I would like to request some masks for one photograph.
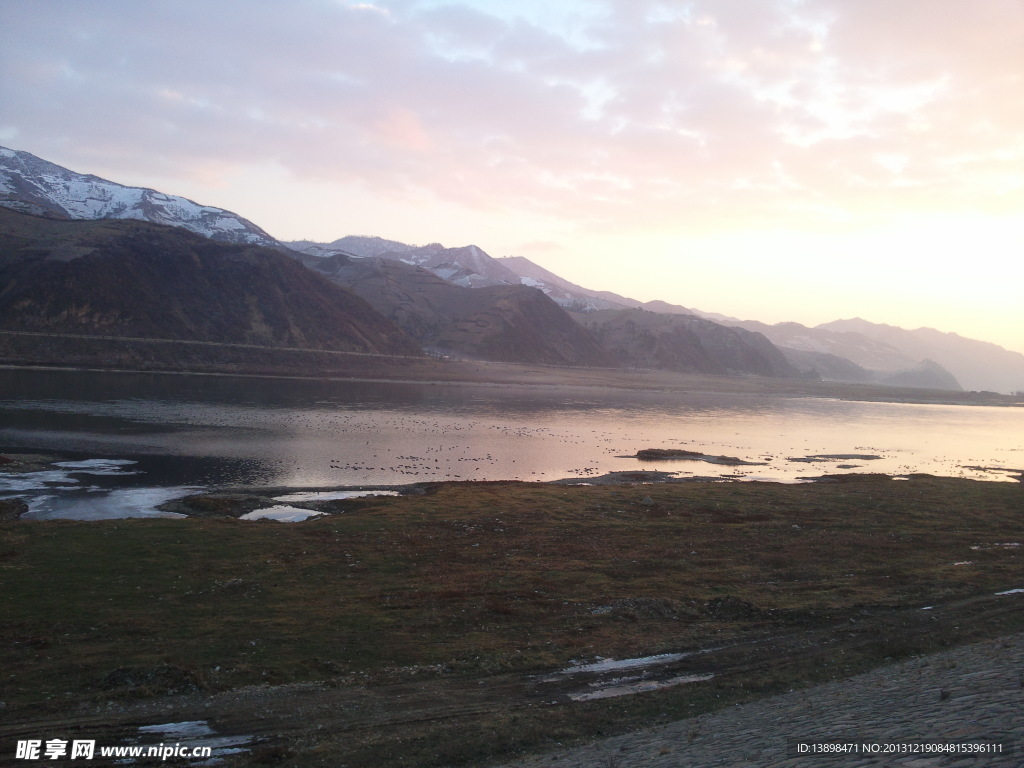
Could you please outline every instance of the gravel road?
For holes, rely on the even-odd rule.
[[[852,678],[786,694],[619,737],[606,739],[580,748],[523,759],[503,768],[714,768],[864,768],[868,766],[899,766],[906,768],[1018,768],[1024,765],[1024,633],[886,666]],[[907,752],[871,753],[869,749],[918,749],[929,743],[954,744],[972,743],[1001,744],[1002,752],[980,754]],[[797,742],[837,741],[855,746],[843,754],[798,754]]]

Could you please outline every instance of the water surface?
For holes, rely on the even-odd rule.
[[[34,517],[66,512],[69,498],[102,517],[104,506],[153,508],[152,500],[196,488],[231,485],[271,485],[308,490],[341,486],[390,485],[429,480],[546,480],[593,477],[610,471],[666,469],[687,477],[737,478],[793,481],[832,472],[926,473],[993,480],[1011,480],[1010,470],[1024,467],[1024,408],[858,402],[827,399],[558,387],[537,388],[407,383],[362,383],[147,374],[1,370],[0,375],[0,446],[6,450],[57,452],[85,462],[102,459],[108,463],[60,467],[45,476],[0,477],[0,496],[30,498]],[[642,448],[680,448],[757,463],[735,467],[690,461],[641,461],[630,457]],[[876,455],[874,460],[833,458],[810,462],[793,460],[825,456]]]

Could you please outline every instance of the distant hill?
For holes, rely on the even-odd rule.
[[[805,374],[818,376],[826,380],[957,391],[963,389],[955,376],[933,360],[914,358],[894,346],[855,331],[834,330],[821,326],[810,328],[797,323],[781,323],[770,325],[753,321],[732,321],[728,324],[765,334],[783,353],[789,362]]]
[[[824,328],[811,328],[797,323],[787,322],[769,325],[755,321],[732,321],[730,325],[762,333],[780,348],[833,355],[844,358],[867,370],[891,372],[913,368],[920,359],[909,356],[893,346],[855,332],[846,332]]]
[[[379,312],[392,320],[425,347],[452,355],[493,361],[600,366],[611,365],[609,359],[586,331],[573,322],[572,318],[540,291],[521,285],[499,285],[471,288],[455,285],[424,268],[393,259],[376,257],[354,258],[339,254],[312,262],[313,268],[366,299]]]
[[[166,194],[150,189],[125,186],[90,175],[81,174],[39,158],[29,153],[0,147],[0,207],[50,218],[94,220],[109,218],[137,220],[182,227],[216,241],[281,247],[277,241],[250,221],[223,209],[200,205],[182,197]]]
[[[695,373],[728,374],[749,374],[777,377],[799,377],[800,373],[767,338],[760,334],[743,329],[724,326],[692,315],[656,313],[639,309],[625,310],[600,310],[574,315],[608,353],[621,364],[632,367],[649,368]]]
[[[0,207],[0,329],[180,339],[391,354],[421,355],[419,346],[391,322],[380,316],[368,303],[276,251],[259,246],[221,243],[179,228],[128,220],[64,221],[39,218]]]
[[[876,382],[892,386],[896,386],[951,391],[962,391],[962,387],[954,376],[943,367],[931,360],[924,360],[913,368],[906,370],[879,376]]]
[[[831,322],[817,326],[817,330],[845,333],[855,333],[898,350],[909,358],[933,361],[952,373],[965,389],[984,390],[1005,392],[1024,391],[1024,355],[1010,351],[992,343],[966,338],[954,333],[945,333],[929,328],[910,330],[856,318]]]

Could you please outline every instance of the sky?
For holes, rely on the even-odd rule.
[[[496,257],[521,255],[585,287],[767,322],[794,321],[810,325],[853,316],[909,328],[931,327],[1024,350],[1024,0],[374,0],[0,0],[0,144],[124,184],[153,188],[240,213],[279,239],[328,242],[346,235],[375,235],[412,244],[477,245]]]

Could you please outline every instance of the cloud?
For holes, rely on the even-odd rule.
[[[304,0],[283,8],[270,0],[53,2],[15,5],[1,32],[6,134],[30,138],[37,153],[74,155],[102,167],[205,178],[259,161],[281,164],[297,178],[353,184],[385,196],[430,196],[474,208],[548,215],[591,227],[719,226],[723,222],[828,224],[907,209],[1008,209],[1024,202],[1024,103],[1018,98],[1024,79],[1024,10],[1016,0],[856,0],[696,0],[686,6],[652,0],[595,0],[573,17],[577,26],[544,28],[493,3],[343,2]]]

